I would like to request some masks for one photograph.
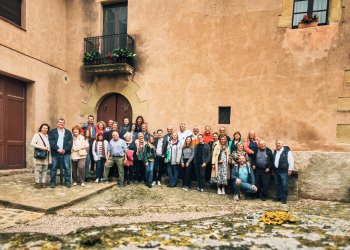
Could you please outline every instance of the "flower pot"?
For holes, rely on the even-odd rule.
[[[300,29],[312,27],[317,27],[318,25],[318,21],[314,21],[310,23],[306,23],[300,22],[298,24],[298,28]]]

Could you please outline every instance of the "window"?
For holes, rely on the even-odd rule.
[[[127,44],[127,2],[110,5],[104,6],[103,11],[104,15],[103,26],[103,34],[105,37],[103,41],[103,53],[107,53],[111,51],[116,48],[126,48]]]
[[[319,17],[319,25],[326,25],[327,23],[328,16],[329,0],[294,0],[294,6],[292,27],[297,28],[300,21],[303,17],[305,15],[311,16],[316,13]]]
[[[103,33],[104,35],[123,34],[127,33],[127,3],[119,3],[117,4],[116,4],[104,6],[104,18]]]
[[[21,26],[21,19],[22,12],[21,14],[22,4],[22,0],[0,0],[0,16],[19,26]]]
[[[230,124],[231,108],[230,106],[226,107],[219,107],[219,124]]]

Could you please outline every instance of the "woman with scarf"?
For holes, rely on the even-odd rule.
[[[230,151],[228,147],[226,135],[220,135],[219,138],[219,142],[215,147],[213,152],[212,161],[212,173],[211,178],[212,176],[211,182],[217,184],[218,189],[217,193],[220,195],[225,195],[225,188],[228,184],[228,180],[230,177],[230,167],[229,165]]]
[[[177,185],[179,169],[180,159],[181,161],[182,146],[178,139],[178,136],[176,132],[173,132],[170,140],[167,147],[166,159],[165,160],[167,164],[168,175],[169,177],[169,182],[168,187],[172,188],[176,186]]]

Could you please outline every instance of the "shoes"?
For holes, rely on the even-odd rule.
[[[36,189],[40,189],[41,187],[40,183],[36,183],[35,186]]]
[[[74,181],[73,186],[77,186],[77,183],[75,182]]]
[[[152,186],[156,185],[156,182],[154,180],[152,183]]]
[[[45,183],[42,183],[41,186],[41,188],[46,188],[47,187]]]
[[[55,188],[55,183],[50,183],[50,188]]]
[[[222,190],[221,194],[223,195],[227,194],[225,192],[225,188],[222,188]]]
[[[274,201],[277,202],[281,202],[281,198],[275,198]]]
[[[99,179],[98,177],[95,181],[95,183],[99,183]]]
[[[67,183],[66,186],[67,188],[71,188],[71,184],[69,183]]]
[[[85,183],[81,183],[81,186],[84,187],[86,186]]]
[[[220,188],[218,188],[217,192],[220,196],[222,193],[222,192]]]
[[[287,204],[287,201],[286,200],[282,200],[281,203],[282,204]]]
[[[157,185],[160,186],[161,186],[161,182],[159,181],[157,181]]]
[[[128,182],[125,184],[130,185],[130,181],[126,181]]]
[[[152,184],[150,184],[149,183],[148,188],[152,188]]]
[[[239,197],[236,193],[236,195],[234,195],[233,200],[235,201],[239,201]]]
[[[197,186],[197,191],[201,192],[200,191],[200,188],[198,187]]]
[[[188,187],[183,187],[182,189],[187,192],[189,190]]]
[[[243,200],[245,199],[245,196],[243,192],[240,192],[239,197],[242,201]]]
[[[204,192],[204,189],[200,189],[200,192]]]
[[[264,195],[262,195],[261,199],[262,201],[266,201],[267,199],[268,198]]]

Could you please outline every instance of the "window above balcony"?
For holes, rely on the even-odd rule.
[[[84,39],[84,56],[83,60],[84,64],[84,68],[86,72],[100,75],[103,74],[121,74],[119,73],[133,74],[134,72],[136,54],[134,52],[134,39],[130,35],[126,34],[115,34],[113,35],[108,35],[93,37],[88,37]]]
[[[84,56],[84,67],[87,72],[97,74],[121,74],[119,73],[133,74],[135,65],[134,40],[131,36],[127,34],[127,2],[112,4],[103,6],[103,36],[84,38],[85,47]]]

